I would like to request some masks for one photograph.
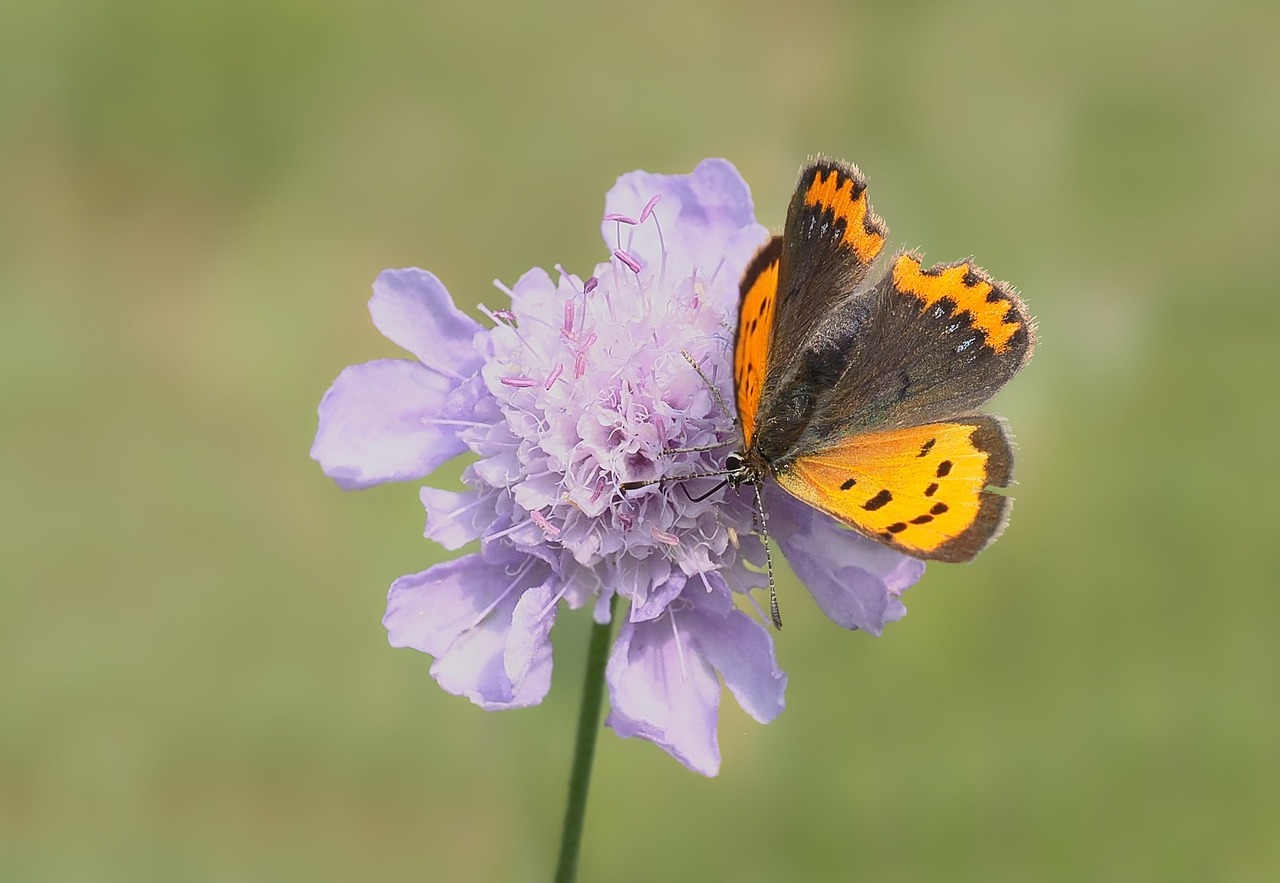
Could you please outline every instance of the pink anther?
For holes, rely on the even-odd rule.
[[[573,327],[574,321],[574,303],[570,300],[566,300],[564,306],[564,319],[562,329],[562,333],[566,338],[573,339],[574,335]]]
[[[531,511],[530,516],[547,534],[553,537],[557,537],[561,535],[561,530],[553,525],[538,511]]]
[[[655,194],[647,203],[640,214],[639,221],[642,225],[650,217],[654,209],[661,199],[661,194]]]
[[[620,248],[613,249],[613,255],[630,268],[633,272],[637,274],[641,271],[642,267],[638,260]]]
[[[563,372],[564,368],[563,364],[557,362],[545,383],[544,388],[549,391],[557,380]]]
[[[662,531],[655,526],[651,529],[656,540],[669,545],[679,545],[679,541],[678,537]]]

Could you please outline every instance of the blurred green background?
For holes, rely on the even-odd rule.
[[[343,495],[308,458],[318,399],[344,365],[399,353],[371,327],[364,304],[382,267],[430,267],[463,302],[500,301],[490,282],[558,262],[582,270],[604,255],[597,231],[605,192],[622,171],[688,172],[703,156],[728,156],[753,186],[761,222],[778,227],[799,165],[819,150],[859,162],[897,245],[920,246],[932,261],[969,256],[1021,289],[1040,322],[1041,349],[997,403],[1021,442],[1018,503],[1006,537],[970,567],[935,566],[907,596],[910,615],[878,640],[837,630],[786,577],[780,658],[791,679],[786,713],[762,728],[725,700],[720,778],[700,779],[647,743],[602,735],[582,865],[583,880],[1266,881],[1280,879],[1280,573],[1267,547],[1276,520],[1280,294],[1274,281],[1280,144],[1280,5],[1085,1],[1052,13],[1028,3],[671,2],[596,4],[56,1],[0,5],[0,880],[546,880],[554,862],[587,622],[566,616],[556,630],[557,681],[537,709],[490,715],[436,688],[423,655],[388,649],[380,620],[389,581],[436,561],[412,484]]]

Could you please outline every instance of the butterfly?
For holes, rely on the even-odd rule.
[[[868,284],[866,276],[888,237],[886,224],[870,207],[863,175],[855,165],[822,158],[804,167],[788,210],[785,228],[759,251],[744,273],[734,353],[734,381],[743,446],[724,460],[730,485],[754,484],[763,519],[760,485],[770,477],[789,493],[863,535],[916,558],[955,562],[969,561],[1000,534],[1008,517],[1011,499],[989,489],[1010,485],[1014,453],[1002,421],[977,411],[1027,362],[1035,346],[1035,330],[1025,305],[1010,286],[994,280],[969,260],[924,267],[918,253],[899,252],[879,279]],[[771,611],[775,626],[782,627],[771,588]]]

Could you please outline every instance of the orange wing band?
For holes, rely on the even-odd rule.
[[[885,242],[885,228],[881,219],[870,210],[865,185],[860,179],[843,175],[836,169],[824,170],[818,169],[804,195],[805,204],[831,211],[835,218],[845,221],[843,243],[852,249],[861,263],[868,264],[878,255]]]
[[[898,289],[919,299],[926,310],[945,299],[954,304],[953,316],[968,312],[973,326],[985,334],[986,343],[1001,355],[1006,351],[1013,336],[1025,323],[1011,293],[1003,284],[994,282],[980,269],[966,262],[950,265],[941,265],[922,271],[920,259],[911,254],[903,254],[896,259],[892,272],[893,282]]]
[[[781,239],[776,237],[761,250],[744,276],[742,283],[742,297],[734,358],[737,407],[746,446],[750,447],[754,433],[756,416],[767,369],[769,340],[776,307],[781,248]]]

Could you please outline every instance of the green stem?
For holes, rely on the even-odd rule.
[[[556,883],[572,883],[576,876],[595,746],[600,726],[600,717],[605,685],[605,675],[613,615],[616,604],[616,595],[610,600],[609,623],[593,623],[590,639],[568,796],[555,879]]]

